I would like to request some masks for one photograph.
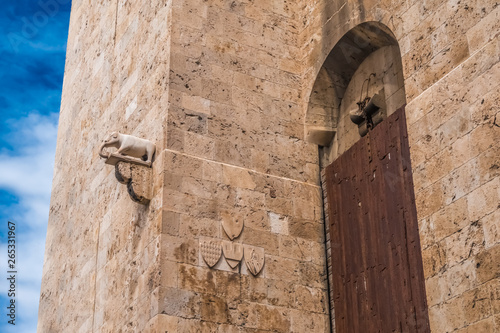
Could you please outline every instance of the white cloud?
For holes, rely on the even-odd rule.
[[[17,260],[18,267],[16,302],[18,306],[17,310],[16,327],[9,326],[4,319],[0,323],[0,332],[35,332],[36,328],[46,231],[48,217],[56,140],[57,134],[57,113],[46,116],[33,114],[27,117],[9,121],[9,128],[12,132],[7,140],[15,148],[11,151],[5,149],[0,152],[0,189],[17,196],[18,202],[10,205],[2,203],[7,206],[7,211],[2,214],[16,222]],[[1,278],[0,283],[0,293],[2,293],[2,302],[6,300],[4,295],[7,289],[6,278]],[[2,239],[2,248],[0,252],[0,256],[4,256],[6,252],[5,239]],[[2,268],[2,275],[7,271]],[[6,317],[2,310],[2,317]],[[3,225],[7,221],[1,221]]]
[[[34,114],[10,123],[12,133],[9,140],[15,148],[15,155],[10,152],[6,152],[0,153],[0,187],[9,191],[21,197],[30,196],[41,197],[45,198],[50,197],[50,186],[51,186],[55,144],[57,135],[57,124],[54,116],[42,116]]]

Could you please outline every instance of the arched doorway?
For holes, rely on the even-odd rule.
[[[388,28],[377,22],[368,22],[355,27],[343,36],[332,50],[319,72],[311,94],[306,119],[306,135],[310,141],[319,144],[326,197],[326,213],[329,226],[331,290],[334,306],[336,332],[430,332],[429,327],[421,253],[414,196],[404,107],[406,103],[401,58],[398,43]]]

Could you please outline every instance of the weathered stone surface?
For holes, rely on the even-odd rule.
[[[500,211],[496,210],[495,212],[491,214],[484,217],[481,221],[484,230],[485,244],[485,248],[487,249],[500,243]]]
[[[457,332],[462,333],[484,332],[494,332],[495,330],[495,322],[493,317],[488,318],[472,324],[471,325],[457,331]]]
[[[200,294],[194,292],[176,288],[160,288],[159,312],[171,316],[185,318],[200,318],[201,299]]]
[[[493,180],[487,183],[470,194],[468,201],[468,207],[470,219],[475,221],[480,219],[485,215],[493,212],[499,209],[500,197],[500,177],[498,177]]]
[[[430,217],[430,222],[435,241],[439,241],[444,238],[453,234],[466,227],[469,223],[467,207],[467,202],[466,198],[462,198],[445,207]]]
[[[478,281],[482,282],[486,282],[492,279],[500,277],[500,246],[497,245],[489,249],[484,251],[477,255],[475,259],[477,271],[477,275]]]
[[[432,276],[444,268],[446,257],[446,255],[441,246],[437,244],[428,248],[422,251],[422,255],[424,271],[425,276],[428,277]]]
[[[446,255],[446,264],[451,267],[483,251],[484,249],[484,236],[482,227],[479,222],[474,222],[438,243],[441,247]]]

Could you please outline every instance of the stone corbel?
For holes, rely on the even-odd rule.
[[[152,168],[153,159],[156,148],[154,144],[150,141],[132,136],[114,132],[102,143],[99,149],[99,154],[102,158],[106,159],[105,164],[115,165],[115,176],[120,183],[127,185],[128,192],[132,200],[136,202],[144,205],[148,204],[152,197]],[[106,152],[104,148],[113,147],[118,149],[114,152]]]
[[[152,169],[148,167],[122,161],[118,161],[115,166],[115,176],[120,183],[127,185],[127,190],[132,200],[138,203],[146,205],[149,203],[152,198]]]
[[[305,129],[305,139],[307,142],[316,144],[320,146],[329,146],[334,137],[336,132],[334,128],[330,127],[322,126],[311,126],[306,124]]]

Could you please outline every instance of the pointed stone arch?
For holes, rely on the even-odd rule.
[[[404,108],[406,101],[401,55],[397,39],[387,26],[379,22],[364,22],[346,32],[332,48],[319,70],[309,97],[305,121],[305,134],[308,141],[319,146],[325,204],[325,215],[332,324],[338,332],[373,331],[394,331],[400,327],[403,331],[428,332],[429,328],[418,226],[414,199]],[[379,123],[388,118],[383,124],[376,128],[377,123],[365,121],[365,129],[351,117],[355,111],[364,111],[362,100],[377,101],[377,115]],[[402,309],[397,316],[391,316],[391,311],[398,307]],[[387,277],[377,271],[378,267],[386,271]],[[387,180],[396,174],[394,184]],[[387,244],[397,244],[394,248],[388,249]],[[411,296],[398,298],[399,293]],[[393,282],[390,286],[383,283],[389,280]],[[364,292],[357,287],[364,285]]]
[[[382,23],[373,21],[359,24],[343,35],[333,47],[320,68],[309,97],[305,119],[305,134],[307,141],[325,147],[324,154],[332,156],[332,149],[339,132],[339,126],[342,126],[342,106],[346,104],[346,95],[349,91],[350,85],[357,72],[366,60],[372,57],[372,61],[376,63],[382,63],[378,58],[387,58],[387,53],[391,54],[399,75],[396,77],[398,88],[404,88],[399,94],[399,100],[393,103],[392,108],[395,110],[405,104],[404,86],[400,51],[396,38],[389,28]],[[373,56],[378,50],[380,54],[377,58]],[[395,85],[391,82],[384,82],[391,86]],[[382,52],[381,49],[387,49],[388,52]]]

